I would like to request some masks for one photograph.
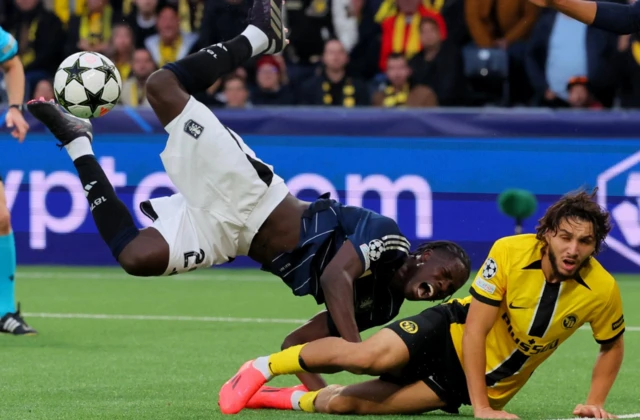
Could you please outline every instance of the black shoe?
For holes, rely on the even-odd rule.
[[[20,306],[18,303],[18,310],[14,313],[8,313],[1,318],[0,319],[0,333],[4,333],[16,335],[36,335],[37,331],[29,326],[24,320],[21,315],[20,310]]]
[[[282,51],[286,45],[286,35],[283,20],[283,14],[284,4],[283,0],[254,0],[252,8],[249,14],[249,23],[255,26],[265,33],[269,40],[269,46],[263,54],[276,54]]]
[[[42,100],[32,100],[27,103],[27,109],[31,114],[45,125],[61,143],[57,145],[61,147],[68,144],[77,138],[85,136],[91,141],[93,137],[91,123],[67,113],[62,112],[58,105],[51,101],[46,101]]]

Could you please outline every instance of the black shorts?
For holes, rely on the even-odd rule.
[[[396,321],[386,327],[397,333],[404,342],[409,350],[410,358],[409,362],[398,377],[387,375],[380,376],[382,380],[400,385],[407,385],[423,380],[447,406],[441,410],[452,413],[457,413],[460,406],[464,404],[471,405],[464,372],[455,350],[450,331],[450,325],[454,322],[460,322],[460,316],[466,318],[466,308],[455,302],[451,304],[443,304],[428,309],[417,315]]]
[[[381,314],[380,312],[362,312],[360,313],[356,312],[355,317],[356,324],[359,332],[363,332],[372,328],[384,325],[391,321],[396,314],[394,314],[391,318],[388,313]],[[336,325],[332,318],[330,313],[328,313],[328,326],[329,332],[331,337],[341,337]]]

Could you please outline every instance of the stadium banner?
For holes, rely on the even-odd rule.
[[[509,188],[528,189],[539,198],[536,214],[524,222],[524,232],[533,232],[538,218],[553,201],[566,192],[582,187],[599,187],[599,202],[612,212],[614,227],[606,248],[598,258],[613,272],[640,272],[640,118],[640,114],[611,112],[596,113],[532,111],[466,111],[446,112],[361,110],[258,109],[245,111],[219,111],[217,117],[243,136],[246,143],[286,181],[293,194],[309,201],[326,192],[346,204],[368,207],[396,220],[415,248],[422,241],[445,239],[460,242],[468,251],[476,268],[482,263],[494,240],[514,233],[515,221],[500,213],[496,200],[499,193]],[[108,265],[116,263],[96,231],[81,184],[67,153],[58,150],[53,139],[36,120],[30,119],[32,130],[24,144],[18,144],[3,127],[0,133],[0,173],[3,177],[17,243],[19,264]],[[173,186],[164,172],[159,156],[167,137],[150,110],[135,111],[122,107],[95,121],[94,152],[124,203],[131,209],[139,226],[147,226],[151,223],[140,211],[137,204],[149,198],[174,193]],[[225,267],[256,266],[246,258],[240,258]],[[206,121],[197,122],[206,128]]]

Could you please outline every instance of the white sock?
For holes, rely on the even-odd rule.
[[[249,25],[242,33],[249,41],[252,47],[252,57],[262,53],[269,47],[269,41],[267,35],[257,27],[253,25]]]
[[[301,411],[300,402],[301,398],[307,393],[303,391],[296,391],[292,393],[291,398],[292,409],[296,411]]]
[[[259,357],[253,362],[253,366],[262,373],[265,378],[268,382],[270,380],[274,377],[273,376],[269,368],[269,357],[267,356],[262,356],[264,357]]]
[[[91,143],[88,137],[83,136],[74,140],[68,144],[64,146],[72,160],[74,161],[82,156],[89,155],[94,155],[92,148]]]

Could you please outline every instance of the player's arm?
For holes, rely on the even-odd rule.
[[[562,13],[588,25],[601,29],[619,34],[630,34],[640,31],[640,4],[622,4],[600,1],[570,0],[531,0],[534,4],[551,7]]]
[[[341,337],[346,340],[352,342],[360,342],[361,338],[355,318],[354,297],[354,280],[360,276],[363,272],[363,267],[359,256],[356,251],[354,246],[351,241],[347,240],[342,246],[327,266],[320,278],[320,283],[323,290],[327,308]]]
[[[482,302],[474,297],[470,305],[467,317],[462,343],[462,349],[464,357],[464,366],[471,403],[476,417],[481,417],[484,410],[491,410],[487,394],[486,379],[486,338],[494,323],[498,313],[499,307]]]
[[[462,343],[463,362],[470,399],[476,418],[517,418],[516,416],[502,411],[497,411],[492,409],[489,402],[486,383],[486,339],[495,322],[498,315],[499,309],[506,292],[506,272],[507,264],[506,259],[507,251],[499,240],[493,247],[485,263],[478,273],[470,289],[472,299],[467,316]]]
[[[7,127],[12,128],[12,136],[22,142],[24,139],[29,128],[22,114],[22,106],[25,94],[25,78],[23,66],[17,54],[17,44],[12,57],[8,59],[1,64],[3,70],[5,74],[6,87],[10,106],[6,116],[6,121]],[[12,37],[10,42],[16,43]],[[7,50],[12,44],[7,44]]]
[[[601,311],[591,321],[591,326],[596,340],[600,345],[600,351],[593,369],[590,391],[585,404],[579,404],[574,410],[574,414],[581,417],[614,418],[604,410],[605,401],[614,383],[622,363],[624,352],[624,343],[623,336],[625,328],[621,297],[618,287],[615,283],[608,301],[602,307]]]

